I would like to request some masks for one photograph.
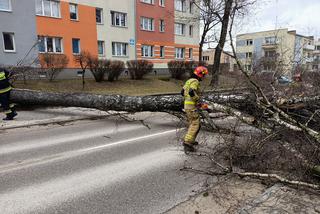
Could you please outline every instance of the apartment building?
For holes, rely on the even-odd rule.
[[[303,69],[308,71],[311,67],[312,61],[312,53],[314,49],[314,40],[313,36],[306,36],[298,34],[294,31],[290,31],[287,29],[278,29],[276,30],[264,31],[260,32],[237,35],[236,50],[238,57],[244,66],[246,70],[253,71],[251,70],[257,69],[263,71],[272,71],[276,70],[287,76],[292,76],[294,73],[299,72]]]
[[[69,60],[68,68],[78,68],[79,66],[74,59],[77,54],[78,56],[83,49],[95,55],[97,55],[98,50],[97,37],[96,14],[95,16],[96,8],[94,7],[80,4],[76,4],[63,1],[57,2],[59,1],[36,0],[36,19],[37,33],[39,42],[38,46],[40,55],[44,53],[60,54],[64,54],[68,56]]]
[[[146,59],[151,61],[155,64],[154,68],[167,68],[167,62],[174,59],[183,60],[196,60],[198,56],[199,24],[197,17],[197,10],[193,8],[191,0],[74,0],[0,0],[0,29],[3,42],[0,47],[0,64],[13,65],[26,54],[31,58],[35,59],[45,53],[58,54],[66,54],[69,59],[68,69],[79,70],[79,66],[74,59],[81,51],[86,51],[105,59],[114,59],[126,61],[136,59]],[[29,51],[32,46],[33,50]]]
[[[221,55],[220,62],[222,66],[221,65],[221,70],[227,71],[231,71],[230,72],[234,70],[234,67],[236,63],[235,59],[232,56],[231,58],[232,53],[224,51],[223,51]],[[215,48],[210,48],[208,49],[203,51],[202,57],[202,61],[209,65],[213,65],[214,64]]]
[[[193,4],[194,0],[175,0],[175,14],[174,12],[175,20],[175,59],[185,59],[198,61],[199,55],[199,40],[200,24],[200,20],[198,17],[200,13],[199,9]]]
[[[320,40],[319,38],[316,42],[315,40],[314,46],[315,44],[315,48],[313,54],[313,61],[312,70],[315,71],[319,71],[320,69]]]
[[[26,65],[24,66],[34,65],[36,58],[38,54],[37,47],[37,38],[35,18],[35,0],[21,0],[17,1],[7,0],[0,0],[0,65]]]

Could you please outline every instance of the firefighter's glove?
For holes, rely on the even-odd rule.
[[[199,103],[197,106],[198,109],[208,111],[209,109],[209,107],[207,103]]]

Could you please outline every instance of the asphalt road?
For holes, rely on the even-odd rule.
[[[80,121],[66,124],[13,129],[0,132],[0,213],[107,213],[162,213],[184,200],[190,195],[201,188],[206,181],[204,176],[179,171],[184,165],[186,161],[192,161],[190,157],[186,156],[178,145],[177,140],[179,133],[179,123],[166,114],[153,114],[151,115],[140,115],[138,119],[144,118],[144,124],[138,121],[132,122],[117,117],[98,120],[92,120]]]

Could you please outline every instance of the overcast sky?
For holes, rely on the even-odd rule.
[[[297,33],[305,35],[313,35],[320,38],[320,0],[258,0],[258,4],[255,13],[250,16],[245,22],[239,31],[241,33],[254,32],[258,31],[271,30],[275,29],[276,27],[281,28],[289,28],[289,30],[297,30]]]

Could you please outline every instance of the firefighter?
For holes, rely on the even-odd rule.
[[[184,110],[186,113],[189,125],[188,130],[184,138],[183,144],[185,151],[194,152],[195,150],[194,146],[199,143],[195,141],[197,136],[200,129],[200,117],[199,113],[197,109],[200,105],[199,101],[200,97],[200,82],[208,73],[208,69],[203,66],[198,66],[191,75],[191,76],[186,82],[181,92],[184,97]]]
[[[9,82],[9,73],[6,69],[2,68],[0,68],[0,102],[1,106],[3,109],[6,116],[3,120],[13,120],[14,117],[18,115],[17,114],[14,107],[14,104],[10,103],[10,93],[12,89],[11,85]]]

